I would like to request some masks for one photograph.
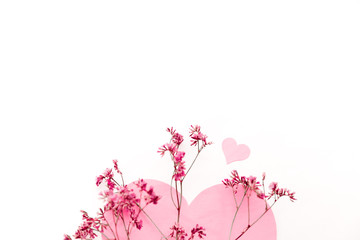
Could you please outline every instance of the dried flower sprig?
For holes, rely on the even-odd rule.
[[[74,236],[75,239],[93,239],[98,236],[97,233],[101,233],[107,240],[120,240],[119,225],[122,225],[127,239],[129,240],[131,233],[134,228],[141,230],[144,221],[140,217],[140,213],[143,213],[155,224],[147,214],[144,209],[149,205],[152,204],[156,205],[161,197],[155,194],[153,187],[148,185],[143,179],[138,180],[133,186],[125,185],[122,172],[118,169],[118,160],[113,160],[115,171],[121,176],[122,182],[121,186],[114,178],[114,174],[111,169],[106,169],[103,174],[98,176],[96,179],[96,185],[99,186],[103,183],[106,183],[106,189],[100,193],[101,198],[105,201],[105,205],[100,211],[97,218],[90,218],[86,211],[82,211],[84,222],[80,225]],[[109,229],[112,236],[107,236],[104,230]],[[71,240],[70,235],[64,235],[64,240]],[[160,234],[164,235],[158,228]],[[113,226],[109,223],[113,221]]]
[[[181,228],[180,222],[181,210],[183,194],[183,182],[185,178],[194,164],[203,148],[213,143],[207,141],[207,136],[201,132],[201,127],[197,125],[191,125],[189,135],[191,139],[191,146],[197,146],[197,154],[193,160],[188,170],[185,172],[186,169],[184,160],[185,152],[179,150],[179,148],[182,143],[184,139],[182,135],[177,132],[173,127],[166,129],[171,135],[170,143],[166,143],[160,147],[158,151],[162,157],[166,153],[164,152],[169,152],[174,165],[173,166],[173,173],[170,185],[170,193],[173,204],[177,211],[177,216],[176,223],[171,227],[172,233],[168,236],[180,240],[184,239],[187,235],[182,227]],[[205,229],[197,224],[195,228],[192,229],[190,239],[194,239],[196,233],[198,233],[198,238],[202,238],[207,235],[204,233]],[[175,180],[175,197],[174,199],[173,192],[173,180]]]
[[[170,193],[173,204],[177,211],[176,223],[170,227],[170,234],[166,236],[145,210],[147,206],[157,204],[162,197],[154,193],[154,188],[150,186],[142,179],[130,185],[126,185],[122,173],[119,169],[117,160],[113,160],[113,169],[106,169],[103,174],[96,177],[96,186],[104,185],[106,189],[99,194],[105,203],[95,218],[90,217],[87,212],[81,210],[83,222],[78,228],[73,237],[77,239],[87,240],[96,238],[100,234],[108,240],[116,240],[125,239],[130,240],[133,229],[141,230],[143,226],[143,215],[145,215],[156,228],[163,239],[168,240],[172,239],[181,240],[194,240],[195,238],[202,239],[206,237],[205,228],[197,224],[188,234],[181,224],[181,213],[183,194],[183,182],[196,161],[201,151],[207,146],[213,144],[207,140],[207,135],[201,132],[201,127],[197,125],[191,125],[189,134],[190,140],[190,146],[197,146],[197,153],[186,172],[185,156],[185,152],[179,150],[180,145],[184,142],[184,137],[180,134],[172,127],[165,130],[171,134],[170,141],[159,148],[158,152],[162,156],[169,152],[173,164],[172,175],[170,183]],[[276,202],[282,197],[288,197],[291,201],[295,201],[295,193],[285,188],[279,188],[277,182],[272,182],[269,187],[270,190],[266,196],[265,191],[265,180],[266,176],[263,172],[261,183],[254,177],[239,176],[238,172],[235,170],[231,172],[230,179],[225,179],[222,181],[226,188],[231,188],[236,208],[230,229],[229,236],[230,240],[236,217],[244,199],[247,199],[248,223],[242,232],[234,240],[238,240],[271,209]],[[263,200],[265,205],[263,213],[251,223],[250,218],[250,198],[253,192],[258,198]],[[120,174],[121,180],[121,185],[114,179],[114,173]],[[242,197],[237,195],[240,187],[243,191]],[[69,235],[64,235],[64,240],[72,240]],[[272,204],[268,206],[268,201],[272,199]],[[174,183],[175,193],[173,193],[173,185]]]
[[[233,169],[230,179],[224,179],[223,183],[227,188],[231,188],[233,195],[236,209],[230,229],[229,234],[229,240],[230,240],[236,217],[245,197],[247,197],[248,223],[240,235],[235,238],[235,240],[240,238],[257,222],[270,210],[280,197],[287,196],[289,197],[291,201],[296,200],[294,196],[295,192],[291,192],[287,189],[278,188],[278,184],[276,182],[272,182],[269,187],[271,191],[267,197],[265,194],[265,189],[264,182],[267,175],[263,172],[262,179],[262,184],[253,176],[248,177],[242,176],[240,177],[237,171]],[[259,198],[264,200],[265,204],[264,212],[257,218],[252,223],[250,220],[250,196],[253,191],[257,196]],[[236,194],[240,186],[244,191],[244,192],[239,203],[238,202],[239,199],[236,198]],[[268,208],[267,200],[273,199],[274,199],[273,203]],[[259,189],[262,185],[263,191]]]

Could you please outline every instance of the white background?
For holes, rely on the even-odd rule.
[[[284,201],[275,206],[274,211],[278,227],[278,240],[328,239],[360,239],[360,198],[358,173],[360,131],[359,122],[360,1],[196,1],[31,1],[0,1],[0,129],[1,239],[61,239],[64,233],[73,234],[81,221],[80,208],[94,215],[100,205],[94,178],[112,165],[112,158],[118,160],[128,182],[140,178],[153,178],[168,182],[171,176],[171,164],[169,159],[158,157],[157,148],[170,139],[164,128],[173,126],[186,135],[190,124],[200,124],[204,131],[215,144],[206,149],[193,169],[185,187],[185,195],[190,202],[202,190],[221,181],[235,168],[243,175],[260,175],[265,170],[270,181],[274,180],[297,192],[298,201],[294,203]],[[220,142],[227,137],[232,137],[250,147],[252,151],[250,158],[244,161],[226,165]]]

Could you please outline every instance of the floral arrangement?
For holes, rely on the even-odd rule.
[[[146,181],[142,179],[130,184],[126,184],[124,180],[123,174],[119,169],[117,160],[113,160],[113,169],[106,169],[103,174],[96,177],[96,185],[107,188],[99,194],[106,204],[99,211],[97,217],[90,217],[87,212],[81,210],[83,222],[78,228],[73,237],[77,239],[89,240],[100,236],[104,239],[111,240],[133,239],[134,232],[143,230],[145,220],[152,229],[156,229],[158,236],[156,239],[164,239],[168,240],[172,239],[181,240],[206,239],[208,237],[205,227],[199,222],[188,232],[183,226],[182,216],[183,204],[183,183],[200,154],[204,148],[212,144],[202,132],[200,126],[191,126],[189,134],[191,140],[190,145],[197,148],[197,153],[187,170],[185,166],[185,151],[180,151],[180,147],[184,140],[183,136],[177,132],[173,127],[166,129],[171,135],[170,141],[159,148],[158,152],[162,156],[169,153],[172,163],[173,161],[172,178],[170,184],[170,196],[171,202],[176,212],[172,223],[169,224],[167,229],[162,229],[147,210],[151,206],[155,208],[158,203],[162,201],[162,196],[156,194],[156,189]],[[295,193],[285,188],[279,188],[278,183],[274,182],[270,184],[268,194],[265,190],[265,180],[266,176],[264,172],[260,182],[256,177],[250,176],[251,177],[240,176],[236,170],[233,170],[229,179],[225,179],[222,181],[224,188],[231,189],[226,192],[232,196],[234,202],[233,217],[229,227],[228,240],[235,240],[239,239],[262,218],[266,215],[278,200],[283,197],[287,197],[292,201],[296,200],[294,196]],[[232,237],[232,234],[239,211],[240,207],[244,205],[243,202],[247,202],[247,217],[246,225],[236,237]],[[251,220],[251,215],[250,206],[252,194],[263,202],[263,206],[259,214],[256,218]],[[64,235],[64,240],[71,240],[72,238],[68,235]],[[115,180],[114,174],[118,174],[121,180]],[[160,209],[154,214],[159,213]]]

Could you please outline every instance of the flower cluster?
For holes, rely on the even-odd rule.
[[[156,205],[160,199],[160,196],[156,195],[153,187],[148,185],[142,178],[132,185],[118,184],[114,177],[112,169],[107,168],[104,173],[96,178],[96,185],[99,186],[105,181],[107,189],[100,193],[101,198],[104,199],[105,203],[104,207],[100,211],[98,218],[90,218],[87,212],[81,210],[84,222],[79,227],[74,236],[75,239],[93,239],[97,236],[96,232],[100,233],[110,239],[110,238],[105,235],[104,230],[109,228],[114,237],[112,239],[119,240],[118,227],[120,226],[124,226],[124,231],[129,240],[133,227],[139,230],[142,228],[143,222],[140,218],[140,214],[148,205],[152,204]],[[122,174],[118,167],[117,160],[113,160],[115,171],[121,175],[122,181],[123,179]],[[64,240],[71,240],[70,235],[64,235]],[[109,224],[109,218],[112,219],[113,223]]]
[[[88,213],[82,210],[81,209],[82,215],[83,223],[80,225],[74,235],[75,240],[76,239],[92,239],[96,237],[98,235],[93,231],[101,232],[106,228],[102,223],[102,222],[104,218],[102,210],[98,218],[95,218],[89,217]],[[71,240],[71,237],[68,235],[64,235],[64,239],[67,240]]]
[[[185,231],[186,230],[177,223],[176,223],[170,228],[171,232],[168,237],[169,238],[181,240],[185,240],[188,235]],[[188,239],[188,240],[192,240],[195,239],[195,235],[196,236],[201,239],[202,239],[207,235],[204,233],[205,229],[197,224],[196,227],[191,230],[191,234]]]
[[[177,212],[176,223],[170,227],[170,234],[166,236],[146,212],[146,207],[150,205],[157,205],[161,197],[155,193],[154,188],[142,179],[126,186],[123,176],[123,173],[119,170],[118,161],[113,159],[113,169],[108,168],[100,175],[96,179],[96,186],[102,185],[106,188],[99,194],[105,203],[98,214],[97,218],[90,217],[87,212],[81,210],[83,221],[73,236],[76,239],[88,240],[93,239],[100,234],[105,238],[109,240],[131,239],[131,234],[133,230],[141,230],[143,227],[143,217],[147,217],[156,228],[163,239],[187,240],[202,239],[206,237],[205,228],[198,224],[188,232],[182,227],[181,220],[181,216],[183,193],[183,182],[203,149],[212,143],[207,140],[207,136],[201,130],[200,126],[196,125],[191,125],[189,134],[190,142],[190,146],[197,146],[197,154],[186,171],[185,164],[185,152],[179,150],[180,146],[184,141],[184,137],[172,127],[165,130],[171,134],[171,140],[159,148],[158,151],[162,157],[168,152],[173,163],[172,175],[170,192],[171,200]],[[263,174],[261,183],[254,177],[239,176],[238,172],[235,169],[231,174],[230,178],[222,181],[226,188],[231,188],[235,203],[236,209],[229,233],[229,240],[231,236],[232,231],[237,214],[244,200],[247,199],[248,215],[248,224],[241,233],[235,240],[240,238],[262,217],[267,213],[280,197],[287,196],[292,201],[296,200],[294,193],[285,188],[279,188],[277,182],[272,182],[269,187],[270,191],[266,196],[264,181],[266,176]],[[252,193],[255,193],[258,198],[263,200],[265,207],[264,211],[258,218],[251,222],[250,199]],[[117,172],[121,178],[121,185],[116,181],[114,176]],[[64,240],[72,240],[69,235],[64,235]],[[269,206],[267,200],[274,199],[273,204]],[[240,187],[243,194],[238,194]]]
[[[191,146],[199,146],[200,149],[204,148],[205,146],[210,145],[213,143],[211,142],[207,142],[207,135],[203,134],[201,131],[201,127],[197,125],[193,126],[194,125],[191,125],[190,132],[191,142]],[[200,141],[201,143],[201,148],[200,145]]]
[[[185,239],[187,235],[187,234],[184,229],[183,227],[179,226],[180,225],[176,223],[170,228],[172,231],[169,236],[170,237],[174,239],[175,238],[181,240],[185,240]]]
[[[115,186],[113,179],[114,174],[112,173],[112,169],[107,168],[104,172],[103,175],[99,175],[96,179],[96,185],[98,186],[105,180],[109,189],[113,190]]]
[[[265,198],[265,194],[261,191],[259,187],[261,186],[259,181],[257,181],[257,178],[252,176],[248,177],[242,176],[240,177],[237,171],[233,170],[231,173],[231,178],[229,179],[224,179],[223,182],[224,185],[233,189],[234,193],[237,193],[238,186],[242,186],[245,190],[247,192],[247,196],[251,196],[251,192],[255,192],[260,199],[264,199]]]
[[[207,136],[201,132],[200,126],[196,125],[195,126],[191,125],[189,137],[190,137],[191,146],[197,146],[198,148],[197,155],[193,160],[189,168],[186,173],[185,162],[184,160],[185,152],[179,150],[179,148],[184,139],[182,135],[177,132],[173,127],[166,129],[171,135],[170,143],[166,143],[160,147],[158,151],[162,157],[168,151],[174,164],[173,174],[171,178],[175,180],[175,197],[174,197],[171,189],[171,198],[176,209],[178,213],[177,222],[171,227],[172,233],[167,237],[172,238],[179,240],[184,240],[188,235],[180,224],[181,207],[182,191],[182,184],[186,176],[195,162],[198,156],[205,146],[212,144],[212,143],[207,141]],[[188,240],[192,240],[196,236],[201,239],[207,235],[204,233],[205,229],[197,224],[196,227],[191,230],[191,234]],[[171,188],[172,186],[172,180],[171,182]]]
[[[288,189],[278,188],[278,184],[276,182],[272,182],[269,187],[270,188],[270,192],[268,196],[265,195],[265,187],[264,182],[267,175],[263,172],[261,185],[257,178],[252,176],[248,177],[242,176],[240,177],[237,171],[233,169],[230,179],[225,179],[222,181],[226,188],[231,188],[233,193],[236,209],[235,213],[231,227],[229,238],[230,239],[231,234],[233,227],[234,222],[238,212],[242,204],[245,197],[247,197],[248,205],[247,203],[248,213],[248,223],[242,232],[235,240],[240,238],[260,219],[268,212],[281,196],[288,196],[292,202],[293,201],[296,200],[294,196],[295,192],[290,192]],[[265,206],[264,211],[257,219],[250,223],[250,205],[249,199],[252,192],[256,193],[257,197],[264,200],[264,204]],[[238,203],[236,196],[239,186],[243,188],[244,192],[242,196],[241,195]],[[272,199],[270,198],[274,197],[274,201],[270,207],[268,205],[267,200]],[[262,185],[263,191],[259,190]]]
[[[269,187],[271,191],[268,197],[268,199],[269,199],[274,196],[276,200],[280,198],[281,197],[285,196],[289,197],[289,198],[292,202],[296,200],[295,195],[294,197],[295,192],[291,192],[289,189],[285,188],[279,188],[277,182],[272,182]]]
[[[182,179],[185,175],[185,162],[183,159],[185,155],[185,152],[181,151],[179,151],[179,147],[180,145],[183,141],[183,137],[181,134],[177,133],[175,129],[172,126],[171,128],[167,128],[167,131],[170,132],[171,136],[172,136],[170,142],[163,145],[159,148],[158,152],[159,152],[161,156],[164,156],[165,152],[169,152],[174,164],[173,178],[177,181],[182,181]]]

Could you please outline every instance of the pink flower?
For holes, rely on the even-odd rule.
[[[103,175],[105,178],[112,178],[113,176],[112,169],[107,168],[104,172]]]
[[[269,186],[270,190],[274,192],[277,188],[278,187],[278,183],[276,182],[272,182]]]
[[[147,202],[147,204],[153,203],[152,204],[156,205],[160,199],[160,196],[156,195],[154,192],[153,187],[149,187],[151,188],[147,191],[148,196],[146,196],[144,197],[146,202]]]
[[[255,192],[259,198],[264,199],[265,195],[260,189],[259,187],[261,186],[259,182],[257,181],[256,177],[251,176],[249,177],[242,176],[240,177],[237,171],[234,169],[231,173],[231,180],[227,179],[223,179],[223,184],[227,187],[231,187],[235,194],[237,191],[237,187],[242,185],[244,189],[247,189],[247,196],[251,196],[251,192]]]
[[[70,236],[65,234],[64,235],[64,240],[72,240]]]
[[[173,135],[177,132],[176,131],[173,127],[165,129],[172,135]]]
[[[212,144],[212,142],[207,142],[207,136],[201,132],[200,127],[201,126],[195,125],[196,126],[191,125],[190,132],[191,142],[191,146],[197,146],[201,140],[202,144],[201,148],[202,148],[208,145]]]
[[[187,235],[183,227],[182,227],[178,224],[176,223],[170,228],[172,231],[169,236],[173,238],[178,237],[177,239],[184,240]]]
[[[159,148],[158,153],[160,153],[161,156],[164,156],[165,152],[168,151],[169,151],[171,155],[174,155],[177,150],[176,144],[172,143],[167,143],[165,144]]]
[[[273,196],[275,196],[275,200],[276,200],[281,197],[285,196],[289,197],[291,201],[293,201],[297,200],[294,195],[295,195],[295,192],[290,192],[290,190],[285,188],[280,188],[278,187],[278,183],[274,182],[272,182],[269,187],[271,191],[269,196],[268,199],[269,199]]]
[[[147,184],[143,179],[139,179],[135,184],[140,190],[141,191],[146,191]]]
[[[101,175],[97,177],[96,180],[96,185],[99,186],[102,182],[104,178],[104,177],[105,176]]]
[[[177,153],[176,151],[174,158],[175,162],[181,162],[184,156],[185,156],[185,152],[179,151]]]
[[[183,136],[181,134],[177,133],[175,133],[172,137],[172,142],[178,145],[180,145],[183,141]]]
[[[202,227],[197,224],[196,227],[191,230],[191,235],[189,239],[190,240],[194,239],[196,233],[197,235],[198,233],[198,237],[201,239],[205,236],[206,236],[205,232],[204,234],[205,228]]]
[[[113,160],[114,165],[114,169],[121,175],[122,175],[122,173],[118,168],[118,163],[117,165],[118,161],[117,160]]]
[[[175,169],[173,177],[175,180],[176,181],[181,181],[181,180],[185,175],[185,163],[184,161],[180,161],[182,162],[178,162],[175,166]]]
[[[102,225],[100,219],[94,218],[89,217],[87,212],[81,210],[82,214],[83,214],[82,217],[84,221],[78,228],[74,236],[75,239],[93,239],[97,236],[94,232],[94,229],[98,231],[100,231]],[[65,240],[71,240],[71,238],[67,235],[65,235]]]

